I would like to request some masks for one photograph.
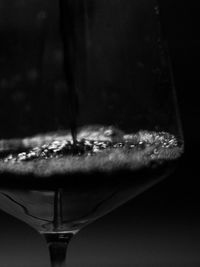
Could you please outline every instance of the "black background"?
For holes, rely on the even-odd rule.
[[[199,64],[200,60],[199,13],[200,9],[194,1],[163,1],[160,1],[164,30],[168,41],[174,75],[175,84],[178,97],[185,141],[185,154],[174,174],[158,185],[101,219],[81,231],[71,243],[68,253],[68,266],[185,266],[189,267],[200,266],[200,224],[199,205],[200,201],[199,188],[199,153],[200,141],[198,129],[200,111],[198,89],[199,91]],[[21,267],[26,266],[49,266],[48,253],[44,242],[37,233],[24,224],[0,212],[0,258],[1,266]]]

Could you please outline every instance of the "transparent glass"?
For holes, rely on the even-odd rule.
[[[183,151],[183,140],[171,68],[165,41],[161,29],[159,7],[155,0],[32,0],[1,0],[0,5],[0,32],[1,36],[0,49],[0,125],[0,208],[32,226],[46,238],[51,256],[52,267],[64,266],[67,243],[83,227],[144,191],[165,177],[173,170]]]

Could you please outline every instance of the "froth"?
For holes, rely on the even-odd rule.
[[[91,128],[91,126],[80,129],[77,136],[77,143],[76,150],[74,150],[71,138],[69,133],[59,133],[40,135],[30,138],[20,140],[21,147],[19,153],[19,146],[16,145],[17,148],[15,152],[12,141],[12,153],[9,153],[9,141],[5,141],[3,146],[7,148],[7,155],[0,158],[0,172],[13,172],[21,174],[32,174],[42,176],[48,176],[54,174],[60,174],[82,172],[84,173],[94,171],[109,172],[114,170],[123,169],[138,170],[136,169],[147,167],[153,162],[157,164],[167,161],[178,159],[181,155],[183,151],[183,146],[175,136],[166,132],[141,131],[131,134],[125,134],[120,130],[113,127],[96,126]],[[0,151],[3,156],[6,152],[2,148]]]

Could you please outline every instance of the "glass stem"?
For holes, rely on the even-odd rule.
[[[50,255],[51,267],[65,267],[66,261],[65,262],[66,256],[67,248],[70,240],[73,235],[74,234],[68,233],[63,233],[65,234],[57,233],[51,233],[49,234],[44,234],[49,250]]]

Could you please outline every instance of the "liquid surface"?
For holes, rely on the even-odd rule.
[[[123,168],[128,169],[135,170],[146,166],[152,162],[158,162],[174,160],[180,157],[183,151],[181,143],[177,140],[175,136],[166,132],[157,132],[143,131],[133,134],[125,134],[118,129],[111,127],[105,127],[97,126],[95,127],[88,127],[80,129],[78,133],[76,147],[73,144],[70,133],[57,133],[44,135],[40,135],[30,138],[19,140],[1,141],[0,150],[1,159],[0,160],[0,173],[7,171],[23,174],[33,173],[34,175],[47,176],[54,174],[100,171],[105,172]]]
[[[147,189],[165,177],[173,168],[174,164],[183,152],[183,147],[176,137],[166,132],[157,132],[141,131],[137,133],[126,135],[117,128],[96,126],[79,129],[77,137],[77,146],[74,148],[70,133],[55,133],[37,136],[20,140],[2,140],[0,144],[0,208],[32,226],[42,233],[62,232],[74,233],[89,223],[104,215]]]

